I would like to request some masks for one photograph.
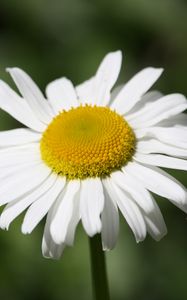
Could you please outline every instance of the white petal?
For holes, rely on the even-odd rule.
[[[58,259],[60,258],[65,247],[65,244],[63,244],[57,245],[53,240],[51,235],[50,230],[51,221],[53,217],[53,211],[51,208],[48,214],[44,230],[44,233],[42,241],[42,253],[44,257],[49,258]]]
[[[112,53],[107,54],[101,63],[97,71],[95,76],[84,82],[76,87],[76,91],[78,95],[79,99],[80,104],[93,104],[102,105],[104,106],[108,104],[110,100],[110,92],[118,77],[120,70],[121,66],[122,56],[121,51],[117,51]]]
[[[46,126],[46,125],[39,120],[37,118],[25,100],[18,96],[7,84],[2,81],[0,81],[0,108],[5,111],[9,114],[14,118],[26,126],[30,128],[39,132],[43,132],[45,130]]]
[[[111,174],[111,180],[115,182],[115,184],[116,184],[128,194],[129,194],[138,205],[139,206],[147,213],[148,213],[152,211],[154,207],[152,201],[150,197],[150,193],[134,178],[130,175],[124,171],[124,173],[120,171],[116,171]]]
[[[55,113],[56,114],[57,114],[63,110],[68,110],[72,107],[76,107],[78,106],[78,102],[76,93],[73,85],[71,81],[66,78],[60,78],[48,84],[47,88],[46,89],[46,93],[50,103]]]
[[[41,184],[48,176],[51,172],[51,170],[42,163],[35,166],[31,166],[26,169],[27,168],[25,168],[19,172],[17,172],[17,176],[13,175],[9,177],[1,183],[0,196],[0,205],[2,205],[12,201],[25,194]]]
[[[124,84],[119,84],[121,85],[116,86],[112,89],[109,103],[111,106],[111,104],[117,96],[124,86]]]
[[[79,190],[80,186],[80,182],[77,180],[71,180],[67,185],[64,191],[60,196],[58,200],[55,205],[54,210],[56,211],[54,214],[53,221],[52,219],[50,229],[53,240],[56,244],[61,244],[65,242],[65,240],[68,228],[69,225],[72,217],[74,205],[74,198]]]
[[[44,194],[35,202],[33,203],[27,211],[22,225],[22,232],[25,234],[31,233],[32,231],[48,212],[52,205],[56,200],[60,193],[62,191],[65,184],[65,178],[59,176],[56,181],[50,189]]]
[[[2,213],[0,219],[0,227],[3,229],[7,229],[8,231],[9,226],[14,219],[19,215],[30,205],[34,202],[51,187],[54,183],[56,179],[57,175],[51,174],[40,186],[30,193],[9,203],[5,208]]]
[[[18,68],[7,68],[7,70],[10,74],[17,86],[20,92],[28,103],[31,108],[37,117],[43,122],[47,124],[52,120],[53,114],[51,109],[48,103],[42,94],[40,90],[31,78],[22,70]]]
[[[29,129],[23,128],[18,128],[20,129],[16,129],[5,131],[1,131],[0,134],[0,147],[11,146],[29,143],[36,142],[40,140],[41,136],[41,134],[35,132]]]
[[[107,105],[110,99],[110,92],[118,77],[120,71],[122,59],[122,56],[121,51],[118,51],[107,54],[101,63],[95,76],[94,85],[93,105],[94,104],[103,105]]]
[[[5,175],[10,173],[11,176],[11,170],[17,170],[17,172],[19,172],[19,168],[27,167],[28,166],[35,165],[39,163],[43,163],[41,159],[41,156],[39,152],[39,147],[32,147],[31,145],[27,146],[25,150],[24,150],[20,147],[22,146],[16,147],[6,148],[0,149],[0,166],[1,170],[0,174],[0,178],[6,177]]]
[[[145,128],[136,130],[135,133],[136,137],[139,138],[145,137],[148,138],[152,137],[157,139],[165,143],[176,146],[180,148],[182,148],[187,149],[187,128],[183,129],[184,128],[175,128],[171,127],[167,128],[163,127],[148,127],[150,128]]]
[[[101,231],[101,223],[100,214],[102,213],[104,206],[104,198],[102,184],[100,180],[101,179],[94,178],[96,179],[86,179],[81,182],[80,203],[80,212],[82,220],[83,226],[85,230],[89,236],[93,236],[94,234],[102,232]]]
[[[27,151],[29,152],[27,153],[34,152],[32,151],[37,152],[39,153],[40,149],[40,147],[39,143],[30,143],[28,144],[23,144],[10,147],[6,147],[2,148],[0,146],[0,157],[2,154],[6,154],[10,153],[8,154],[14,153],[14,151],[21,151],[23,153]]]
[[[21,173],[26,173],[31,169],[33,168],[41,165],[41,160],[35,160],[37,161],[32,161],[19,164],[11,166],[10,164],[10,166],[2,167],[2,169],[0,175],[0,182],[1,186],[4,186],[4,183],[6,186],[6,183],[14,177],[20,176],[18,175]]]
[[[150,140],[140,141],[137,143],[136,147],[136,151],[140,153],[146,154],[153,153],[159,153],[174,156],[183,158],[187,158],[187,150],[185,149],[178,148],[176,144],[176,146],[166,144],[157,140],[151,139]]]
[[[139,112],[139,110],[140,110],[147,107],[160,98],[164,96],[163,95],[161,92],[157,91],[152,91],[148,92],[142,96],[140,101],[134,105],[134,106],[130,111],[125,114],[125,118],[128,120],[132,119],[134,115],[135,114]]]
[[[107,178],[105,181],[105,187],[107,188],[108,192],[113,199],[117,204],[119,208],[127,222],[134,234],[137,242],[144,240],[146,236],[146,226],[143,218],[139,208],[138,207],[130,198],[130,196],[126,196],[128,195],[118,187],[111,179]]]
[[[187,195],[185,187],[174,178],[162,170],[156,167],[144,166],[138,163],[132,162],[134,163],[130,163],[125,167],[123,169],[124,171],[131,174],[140,181],[141,181],[142,185],[149,190],[163,197],[167,198],[173,203],[181,209],[185,211],[187,211]]]
[[[95,77],[93,77],[82,83],[77,86],[76,87],[76,92],[78,96],[79,100],[79,103],[84,104],[91,104],[93,99],[92,100],[93,94],[93,90]]]
[[[55,215],[58,208],[55,202],[49,211],[48,216],[47,214],[47,219],[45,227],[44,232],[42,243],[42,252],[44,256],[50,258],[59,259],[64,249],[66,244],[71,245],[73,244],[75,231],[77,225],[79,220],[80,220],[79,207],[79,193],[77,193],[74,198],[73,209],[72,217],[69,225],[68,228],[65,240],[66,243],[56,244],[53,239],[50,231],[51,223],[53,220]]]
[[[63,252],[66,245],[64,244],[60,244],[60,245],[55,243],[52,239],[50,235],[49,228],[47,232],[47,229],[45,234],[44,232],[44,236],[42,240],[42,253],[45,258],[50,258],[58,260],[61,256]]]
[[[9,167],[10,168],[16,166],[18,167],[24,164],[28,164],[38,162],[42,162],[41,159],[41,157],[39,149],[39,145],[35,144],[37,145],[24,145],[27,147],[23,148],[21,146],[17,147],[13,147],[4,149],[0,149],[0,166],[1,168],[5,168]],[[1,171],[4,172],[4,170]]]
[[[128,121],[133,128],[143,128],[155,125],[165,119],[167,119],[182,112],[183,111],[187,108],[187,103],[186,99],[183,95],[179,94],[172,94],[163,97],[146,107],[136,113],[133,114],[133,119],[131,114],[131,119],[128,119]]]
[[[149,89],[156,81],[160,76],[163,71],[163,69],[157,69],[150,67],[145,69],[144,69],[138,73],[129,81],[128,81],[124,87],[117,96],[113,103],[111,107],[121,114],[125,114],[126,113],[132,109],[134,105],[140,101],[143,94],[145,94]]]
[[[167,234],[167,230],[166,225],[164,221],[163,217],[159,208],[153,197],[151,196],[154,207],[153,211],[149,213],[145,213],[143,210],[142,213],[143,215],[145,220],[148,233],[157,241],[158,241]]]
[[[186,170],[187,172],[187,160],[180,159],[157,154],[144,154],[136,153],[136,154],[134,157],[135,160],[141,163],[149,165],[157,166],[167,168],[177,169],[182,170]]]
[[[127,173],[124,168],[123,173],[124,171],[123,185],[125,184],[130,186],[130,189],[127,188],[127,191],[129,191],[134,200],[135,200],[140,208],[146,224],[147,230],[152,237],[156,240],[160,240],[167,232],[166,226],[163,218],[159,208],[154,199],[150,193],[150,192],[145,189],[144,188],[141,182],[136,178]],[[119,185],[119,180],[118,183]],[[122,185],[121,186],[123,189]],[[148,203],[143,203],[146,202]]]
[[[164,120],[158,123],[159,126],[172,127],[170,126],[177,128],[187,129],[187,115],[185,113],[181,113],[175,116],[172,116],[172,117],[166,120]]]
[[[65,239],[65,244],[71,246],[75,243],[74,242],[75,232],[78,224],[80,220],[80,189],[79,191],[74,197],[73,210],[71,220],[70,220]]]
[[[102,230],[101,234],[102,236],[102,240],[103,250],[109,250],[114,248],[117,242],[117,240],[119,229],[119,216],[118,209],[116,204],[110,197],[106,188],[104,186],[103,188],[105,200],[104,208],[101,216],[102,224]],[[105,180],[103,180],[103,184],[105,184]]]
[[[173,140],[175,139],[178,141],[183,142],[187,142],[187,134],[186,136],[187,131],[187,127],[167,127],[153,126],[155,127],[151,127],[138,129],[135,130],[136,137],[139,139],[145,137],[155,137],[155,138],[166,142],[166,143],[173,139]]]

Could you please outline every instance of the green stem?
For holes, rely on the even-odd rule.
[[[93,299],[96,300],[110,300],[108,284],[106,270],[105,258],[105,254],[103,250],[102,249],[101,236],[99,235],[95,235],[95,236],[89,239],[90,243],[90,253],[91,263],[92,277],[93,295]]]

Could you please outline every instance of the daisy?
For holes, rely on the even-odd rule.
[[[180,94],[172,94],[164,96],[158,91],[147,92],[162,73],[162,69],[149,67],[142,70],[124,85],[112,90],[120,71],[122,57],[121,51],[107,54],[94,76],[85,82],[75,87],[68,78],[60,78],[50,83],[46,89],[46,98],[28,75],[22,69],[9,67],[8,71],[19,89],[21,96],[16,93],[4,82],[0,81],[0,108],[8,113],[26,127],[0,132],[0,183],[0,205],[6,205],[1,215],[0,222],[1,228],[8,229],[12,221],[25,210],[27,209],[22,225],[22,233],[29,234],[47,214],[42,244],[42,252],[45,257],[59,258],[65,246],[73,244],[77,224],[81,221],[86,233],[91,237],[101,232],[103,250],[112,249],[116,244],[119,227],[119,210],[132,230],[137,242],[144,240],[147,232],[156,240],[160,240],[166,233],[166,226],[159,208],[154,199],[152,192],[168,199],[183,211],[187,213],[187,195],[185,187],[159,167],[187,170],[187,134],[186,117],[183,112],[187,107],[186,98]]]

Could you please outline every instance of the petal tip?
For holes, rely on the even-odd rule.
[[[7,230],[8,232],[9,228],[9,224],[6,223],[5,220],[0,220],[0,228],[3,230]]]
[[[168,232],[166,227],[165,230],[156,237],[154,237],[155,241],[158,242],[164,237],[166,236]]]
[[[4,70],[6,70],[6,72],[10,73],[16,71],[20,71],[22,70],[17,67],[8,67]]]
[[[26,235],[31,233],[32,231],[33,230],[29,228],[27,224],[27,226],[23,223],[21,227],[21,232]]]
[[[55,244],[59,245],[63,243],[64,243],[65,238],[63,237],[65,236],[63,236],[57,232],[56,227],[53,223],[51,223],[50,228],[50,233],[52,237],[52,239]]]

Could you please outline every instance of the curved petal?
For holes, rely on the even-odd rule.
[[[32,161],[23,163],[11,166],[11,165],[7,167],[7,166],[2,168],[2,170],[0,174],[0,183],[2,187],[5,184],[14,177],[17,177],[20,173],[27,172],[32,168],[41,165],[41,160],[34,160]]]
[[[120,71],[122,60],[122,56],[121,51],[115,51],[117,52],[113,52],[106,55],[100,65],[95,76],[94,85],[94,91],[93,100],[92,104],[105,105],[107,105],[110,99],[110,92],[118,77]]]
[[[53,240],[51,235],[50,230],[51,221],[53,217],[53,210],[52,207],[48,213],[44,230],[44,232],[42,240],[42,253],[44,257],[49,258],[58,259],[60,258],[65,247],[65,244],[56,244]]]
[[[134,106],[136,104],[141,100],[141,98],[150,88],[156,81],[160,76],[163,71],[163,69],[158,69],[150,67],[144,69],[135,75],[131,80],[126,83],[124,87],[117,96],[113,102],[111,106],[116,111],[121,114],[125,114],[131,110]]]
[[[137,242],[139,242],[145,239],[146,235],[146,226],[141,212],[137,205],[130,199],[131,198],[115,184],[112,182],[114,181],[108,178],[105,181],[105,188],[106,186],[108,192],[113,199],[117,204],[119,208],[127,222],[133,232]]]
[[[150,105],[145,107],[141,110],[131,115],[131,118],[127,118],[128,121],[133,128],[143,128],[155,125],[165,119],[167,119],[184,111],[187,107],[187,103],[186,99],[183,95],[179,94],[172,94],[163,97],[156,101]]]
[[[7,205],[6,206],[3,211],[0,218],[0,228],[9,230],[8,229],[12,221],[19,215],[30,205],[49,190],[54,183],[56,179],[57,175],[51,174],[39,187],[32,191],[28,194],[11,202]]]
[[[18,96],[7,84],[2,81],[0,81],[0,108],[9,114],[14,118],[26,126],[38,132],[42,132],[46,129],[46,125],[39,120],[31,109],[25,100]]]
[[[145,128],[136,130],[135,133],[136,137],[139,138],[145,137],[146,138],[151,138],[149,137],[155,138],[161,141],[162,142],[172,145],[177,145],[178,148],[182,148],[187,149],[187,128],[178,128],[168,127],[170,128],[162,127],[148,127],[150,128]]]
[[[117,51],[108,54],[105,56],[98,69],[95,76],[91,78],[82,84],[81,84],[75,88],[79,97],[80,103],[85,104],[96,104],[102,106],[104,106],[108,104],[110,100],[110,92],[118,77],[120,70],[121,66],[122,56],[121,51]]]
[[[13,173],[13,175],[8,177],[8,178],[1,182],[0,197],[0,205],[2,205],[10,202],[22,196],[38,186],[48,177],[51,172],[51,170],[42,163],[40,164],[35,165],[37,166],[32,166],[32,165],[27,168],[22,169],[18,172],[16,177]]]
[[[29,129],[25,128],[21,128],[17,129],[14,129],[6,131],[0,131],[0,147],[3,147],[20,145],[28,143],[37,142],[40,140],[41,136],[41,134],[39,133],[37,133]]]
[[[6,154],[12,154],[17,151],[23,153],[28,151],[28,155],[32,152],[36,153],[40,153],[40,148],[39,143],[30,143],[28,144],[23,144],[10,147],[8,147],[0,148],[0,156]]]
[[[79,220],[80,220],[79,207],[79,197],[75,195],[74,200],[72,218],[70,222],[65,240],[66,244],[64,243],[59,244],[55,243],[52,237],[50,229],[51,225],[52,222],[56,213],[56,209],[58,208],[55,202],[51,208],[48,213],[46,222],[44,232],[42,243],[42,252],[44,256],[45,257],[50,258],[59,259],[66,245],[71,245],[73,244],[75,231]]]
[[[30,164],[38,162],[42,163],[41,159],[40,154],[37,148],[37,146],[34,150],[32,147],[29,147],[24,151],[18,148],[19,149],[15,149],[15,147],[11,147],[11,148],[6,149],[6,151],[2,153],[0,150],[0,167],[2,168],[2,172],[1,173],[5,172],[5,167],[7,172],[9,168],[10,169],[15,167],[16,166],[18,168],[25,164],[29,165]]]
[[[65,240],[65,244],[71,246],[72,246],[74,242],[75,232],[78,224],[80,220],[80,190],[79,190],[74,197],[73,210],[71,220],[70,220],[66,235]]]
[[[79,103],[78,102],[76,93],[73,85],[71,81],[66,78],[61,78],[53,81],[54,82],[49,83],[46,89],[47,98],[49,99],[49,103],[50,103],[55,113],[56,114],[57,114],[63,110],[68,110],[72,107],[77,107]]]
[[[132,176],[126,172],[124,167],[123,173],[124,175],[123,182],[121,183],[121,187],[122,189],[125,182],[125,187],[126,188],[128,192],[129,191],[132,197],[138,205],[141,211],[145,221],[147,230],[152,237],[157,241],[161,239],[167,232],[167,230],[163,217],[157,204],[149,191],[146,190],[138,179],[133,176]],[[129,190],[126,186],[129,185]],[[118,183],[120,187],[119,180],[118,182]]]
[[[50,258],[58,260],[61,256],[63,252],[66,245],[64,244],[60,244],[60,245],[55,243],[52,239],[50,233],[49,228],[45,230],[44,236],[42,240],[42,253],[45,258]]]
[[[136,151],[140,153],[146,154],[153,153],[157,153],[169,155],[176,157],[187,158],[187,151],[186,149],[182,149],[172,145],[166,144],[155,139],[151,139],[149,140],[145,140],[139,141],[136,146]]]
[[[72,216],[74,208],[74,199],[80,187],[80,181],[78,180],[71,180],[73,181],[69,181],[64,191],[60,197],[59,198],[54,207],[54,211],[55,211],[52,221],[51,220],[50,230],[53,241],[57,244],[61,244],[65,242],[65,240],[67,233],[68,227],[72,218]]]
[[[153,203],[150,197],[150,193],[134,178],[130,175],[124,171],[125,172],[118,171],[111,173],[111,178],[115,183],[117,185],[128,194],[130,194],[130,195],[137,204],[139,206],[147,213],[151,212],[154,208]]]
[[[170,118],[162,121],[158,123],[158,126],[172,127],[177,128],[187,129],[187,115],[184,113],[180,113],[180,114],[173,116]]]
[[[161,167],[174,169],[185,170],[187,171],[187,160],[175,158],[173,157],[169,157],[165,155],[153,154],[144,154],[136,153],[136,156],[135,154],[134,159],[138,162],[149,165],[157,166]]]
[[[104,208],[101,216],[102,224],[102,232],[101,230],[102,240],[103,250],[109,250],[114,248],[117,242],[117,240],[119,229],[119,215],[117,206],[110,196],[106,188],[105,187],[105,180],[103,180],[103,188],[105,200]]]
[[[125,118],[129,120],[132,118],[133,118],[134,114],[135,114],[141,110],[147,107],[153,103],[157,100],[163,97],[163,94],[161,92],[154,90],[155,91],[150,91],[145,94],[141,97],[141,100],[135,104],[133,108],[128,112],[125,114]]]
[[[37,225],[43,218],[47,213],[51,207],[52,205],[56,200],[60,193],[63,189],[65,184],[65,178],[61,177],[57,177],[56,181],[48,191],[40,197],[37,201],[33,203],[27,211],[24,218],[22,226],[22,233],[27,234],[31,233],[33,230]]]
[[[167,228],[161,212],[156,202],[152,196],[151,196],[154,207],[153,211],[149,213],[144,213],[146,212],[142,211],[142,214],[144,218],[146,225],[148,233],[157,241],[158,241],[162,238],[167,234]]]
[[[52,110],[49,105],[48,103],[42,94],[40,90],[28,74],[27,74],[22,70],[18,68],[7,68],[7,70],[10,74],[18,88],[20,92],[24,98],[28,103],[30,107],[33,111],[36,116],[43,122],[47,124],[50,122],[53,116]]]
[[[156,167],[154,167],[142,165],[138,163],[132,162],[134,163],[130,163],[125,167],[123,168],[124,172],[130,173],[132,175],[140,181],[145,188],[163,197],[167,198],[174,204],[184,211],[187,212],[187,193],[185,187],[173,177],[168,174],[162,170]]]
[[[101,232],[101,223],[100,214],[102,213],[104,206],[104,197],[102,184],[100,180],[101,179],[94,178],[90,178],[92,179],[86,179],[81,182],[80,201],[80,213],[82,221],[83,226],[88,235],[91,236]]]

